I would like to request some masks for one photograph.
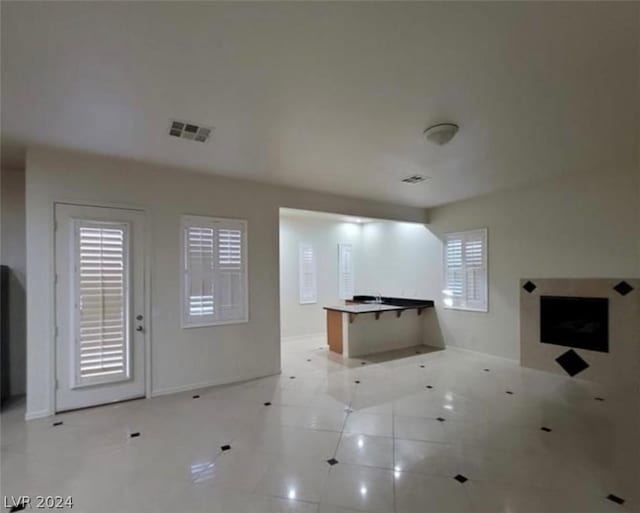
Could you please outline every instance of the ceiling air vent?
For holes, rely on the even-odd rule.
[[[412,175],[401,180],[403,183],[414,184],[420,183],[425,181],[429,179],[431,177],[428,177],[420,175]]]
[[[210,137],[213,132],[213,127],[206,127],[187,122],[172,120],[169,129],[169,135],[175,137],[201,142],[206,142]]]

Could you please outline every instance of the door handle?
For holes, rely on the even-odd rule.
[[[137,332],[143,332],[144,330],[143,326],[137,326],[136,329]]]

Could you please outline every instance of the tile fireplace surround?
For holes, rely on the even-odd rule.
[[[565,375],[572,375],[577,379],[583,379],[618,388],[637,387],[640,376],[640,279],[547,279],[529,278],[520,280],[520,337],[521,351],[520,362],[522,366]],[[542,296],[554,296],[592,298],[608,298],[609,352],[594,351],[575,347],[542,343],[540,335],[541,330],[540,315]]]

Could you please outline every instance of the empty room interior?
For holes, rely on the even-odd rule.
[[[53,510],[86,513],[640,513],[640,2],[357,2],[1,1],[1,368],[0,493],[3,511]]]

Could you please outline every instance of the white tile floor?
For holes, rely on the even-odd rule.
[[[284,344],[282,375],[240,384],[86,410],[25,423],[21,406],[2,413],[2,495],[71,495],[77,512],[153,512],[260,513],[279,512],[346,513],[355,511],[440,513],[582,513],[635,511],[638,506],[638,397],[622,397],[587,382],[520,368],[515,362],[455,349],[418,354],[413,349],[366,360],[342,361],[323,350],[319,340]],[[622,506],[606,498],[610,493],[626,500]],[[454,479],[459,473],[469,479],[462,484]],[[332,466],[326,462],[334,457],[339,462]]]

